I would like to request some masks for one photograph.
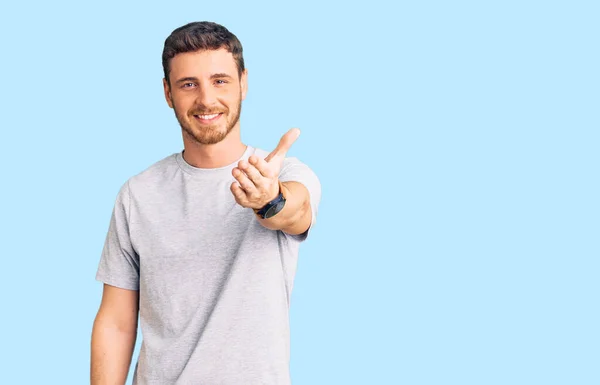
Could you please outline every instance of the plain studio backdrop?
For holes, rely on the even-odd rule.
[[[91,329],[103,287],[94,278],[118,188],[129,178],[160,159],[182,149],[181,129],[163,97],[161,55],[165,38],[175,28],[191,21],[210,20],[223,24],[241,39],[249,72],[249,92],[242,108],[242,140],[270,151],[289,128],[298,126],[303,132],[289,153],[307,163],[320,177],[323,193],[318,220],[309,242],[302,245],[291,305],[291,369],[293,385],[406,384],[524,384],[600,384],[599,236],[599,10],[597,2],[568,1],[344,2],[137,2],[36,2],[4,3],[0,8],[1,73],[0,138],[1,175],[0,384],[88,384]]]

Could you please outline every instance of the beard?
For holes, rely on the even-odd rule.
[[[238,122],[241,114],[241,93],[237,103],[233,111],[226,107],[220,108],[205,108],[199,107],[193,108],[186,113],[178,110],[173,103],[176,117],[183,131],[191,138],[199,144],[209,145],[218,143],[225,139]],[[211,125],[202,125],[196,122],[194,115],[208,114],[223,113],[219,118],[219,122]]]

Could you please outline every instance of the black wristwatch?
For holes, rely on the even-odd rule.
[[[278,213],[285,207],[286,199],[283,193],[283,189],[280,181],[279,184],[279,193],[277,197],[268,203],[260,209],[256,210],[255,211],[258,216],[264,219],[267,219],[272,217]]]

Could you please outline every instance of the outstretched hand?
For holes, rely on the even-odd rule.
[[[263,160],[255,155],[250,156],[248,161],[242,160],[238,163],[238,166],[233,169],[232,173],[236,181],[232,183],[231,190],[237,203],[244,207],[256,209],[260,209],[272,200],[276,198],[279,193],[279,188],[278,177],[282,167],[283,162],[288,151],[300,134],[299,128],[293,128],[282,136],[276,148]]]

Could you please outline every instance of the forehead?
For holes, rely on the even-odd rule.
[[[237,67],[232,54],[223,48],[218,50],[206,50],[193,52],[181,53],[172,58],[170,64],[170,78],[189,77],[205,77],[215,73],[225,73],[235,77],[237,73]]]

